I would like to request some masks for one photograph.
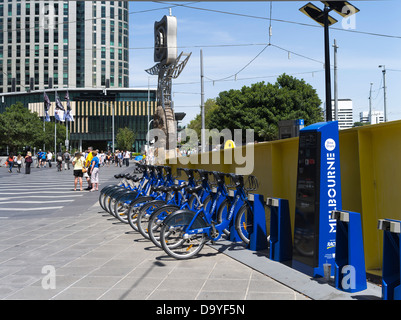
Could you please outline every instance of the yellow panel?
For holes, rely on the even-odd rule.
[[[343,210],[353,211],[361,213],[364,240],[365,262],[367,271],[373,273],[380,273],[382,262],[383,231],[377,230],[377,220],[387,218],[401,220],[401,198],[400,194],[401,172],[399,168],[401,161],[401,151],[399,147],[401,139],[401,121],[394,121],[383,124],[372,125],[344,130],[339,132],[342,198]],[[260,186],[256,193],[261,194],[265,197],[276,197],[288,199],[290,205],[291,223],[293,224],[294,219],[298,150],[298,137],[270,142],[255,144],[253,174],[258,178]],[[231,150],[211,152],[206,155],[198,155],[191,157],[193,161],[185,166],[179,158],[176,164],[170,163],[173,168],[181,167],[200,168],[228,172],[235,172],[236,163],[224,163],[224,153]],[[220,154],[220,163],[213,163],[213,156],[216,152]],[[202,156],[209,164],[201,164]],[[182,157],[186,161],[190,158]]]

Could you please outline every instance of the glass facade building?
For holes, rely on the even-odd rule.
[[[156,89],[131,89],[127,88],[117,89],[69,89],[68,90],[74,122],[63,123],[68,126],[70,147],[73,149],[84,149],[91,146],[100,150],[106,150],[111,149],[113,133],[112,129],[114,120],[114,136],[116,136],[119,128],[128,128],[135,132],[136,138],[132,151],[140,152],[142,147],[146,142],[148,119],[152,119],[155,111],[156,99]],[[49,112],[51,122],[54,122],[55,98],[56,92],[66,110],[66,102],[64,98],[66,93],[66,89],[49,89],[47,90],[40,90],[31,92],[7,93],[0,94],[1,99],[0,106],[0,113],[4,112],[5,108],[19,102],[23,103],[24,106],[33,112],[36,112],[41,119],[45,117],[43,92],[45,91],[51,102],[51,106]],[[118,147],[116,140],[115,142],[116,149]]]
[[[16,92],[46,89],[54,87],[61,88],[98,88],[102,87],[119,88],[129,87],[128,66],[128,1],[108,1],[8,0],[0,0],[0,92]]]

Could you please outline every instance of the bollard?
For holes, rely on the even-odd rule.
[[[265,211],[263,195],[255,194],[249,194],[248,198],[252,207],[253,213],[253,225],[252,232],[250,235],[250,242],[247,249],[254,251],[264,250],[268,248]]]
[[[388,219],[380,219],[378,222],[378,229],[384,231],[383,242],[383,256],[382,279],[382,300],[401,300],[400,271],[400,243],[401,221]]]
[[[292,259],[292,238],[290,217],[289,208],[289,204],[288,200],[284,199],[274,198],[267,198],[266,204],[270,209],[270,249],[269,258],[272,260],[281,262],[283,261],[287,261]]]
[[[367,287],[363,240],[361,218],[360,214],[355,212],[335,210],[331,212],[331,218],[336,220],[337,225],[336,236],[335,267],[334,273],[335,275],[335,285],[337,289],[347,292],[356,292],[365,290]]]

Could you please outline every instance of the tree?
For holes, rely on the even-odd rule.
[[[255,139],[259,141],[271,140],[277,137],[278,127],[279,120],[287,120],[304,119],[305,125],[309,125],[323,120],[323,112],[320,106],[322,103],[313,87],[302,80],[284,74],[278,77],[275,84],[261,82],[253,84],[249,87],[245,86],[238,90],[222,91],[216,99],[217,106],[209,115],[209,124],[210,128],[216,128],[220,130],[227,128],[231,130],[238,129],[253,129],[255,134]]]
[[[54,122],[45,122],[45,126],[44,137],[39,145],[40,149],[45,143],[46,149],[47,150],[54,150],[55,126]],[[56,153],[60,148],[60,143],[63,147],[65,145],[66,135],[66,128],[65,123],[56,122],[56,140],[57,138],[56,147]],[[43,128],[43,124],[42,122],[42,127],[40,128]]]
[[[43,124],[37,114],[32,112],[23,106],[22,102],[17,102],[17,103],[6,108],[5,112],[0,115],[0,146],[4,147],[8,146],[12,151],[16,152],[26,146],[37,146],[44,138],[42,127],[43,129]]]
[[[211,129],[210,124],[210,117],[213,112],[218,108],[218,106],[215,99],[207,99],[204,105],[205,109],[205,128],[207,129]],[[195,130],[199,138],[201,135],[202,121],[202,117],[200,112],[188,125],[188,128],[191,129]]]
[[[124,128],[120,128],[116,136],[116,141],[119,149],[124,150],[131,150],[136,138],[136,133],[130,129],[126,127]]]

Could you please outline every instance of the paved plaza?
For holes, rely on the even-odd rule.
[[[198,257],[190,260],[179,261],[170,257],[126,224],[120,222],[102,210],[98,203],[99,192],[73,191],[73,181],[72,170],[58,171],[54,168],[33,168],[30,176],[23,173],[8,173],[6,168],[0,167],[0,287],[0,299],[9,300],[46,299],[59,300],[274,300],[341,299],[380,299],[380,287],[369,284],[369,288],[360,294],[345,294],[335,289],[333,284],[319,282],[282,264],[270,261],[265,252],[252,252],[239,245],[224,241],[205,246]],[[120,172],[132,172],[134,167],[122,168],[112,166],[99,169],[101,186],[117,182],[113,175]]]

